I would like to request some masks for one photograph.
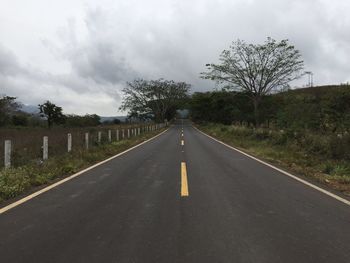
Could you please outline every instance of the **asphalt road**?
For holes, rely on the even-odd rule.
[[[0,215],[0,262],[126,262],[211,262],[291,262],[295,263],[310,262],[350,262],[350,207],[326,195],[224,146],[201,134],[188,124],[183,124],[184,136],[181,136],[182,123],[180,122],[159,137],[127,153]]]

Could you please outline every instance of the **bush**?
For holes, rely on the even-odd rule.
[[[108,144],[104,144],[98,147],[92,147],[87,151],[80,148],[69,153],[54,156],[45,162],[39,161],[39,159],[29,161],[26,165],[20,167],[7,169],[0,169],[0,201],[12,198],[26,191],[31,187],[46,184],[56,178],[71,174],[81,169],[118,153],[152,136],[158,132],[152,132],[138,137],[134,137],[128,140],[124,140]]]
[[[332,136],[331,136],[329,144],[329,153],[332,158],[339,159],[345,159],[350,160],[350,136],[348,135],[341,137],[339,137],[334,135]]]
[[[0,172],[0,195],[1,199],[8,199],[14,197],[19,194],[21,193],[30,187],[30,179],[26,172],[26,170],[24,169],[18,168],[20,169],[6,169]]]
[[[255,130],[254,134],[256,139],[261,140],[265,140],[269,138],[270,136],[269,131],[265,129],[259,129]]]

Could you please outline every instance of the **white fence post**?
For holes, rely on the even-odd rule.
[[[85,133],[85,148],[88,149],[89,149],[89,133],[87,133],[89,132]]]
[[[140,126],[138,129],[138,135],[140,135],[141,131]]]
[[[72,137],[71,133],[68,133],[68,135],[67,140],[68,138],[67,145],[67,151],[70,152],[71,152],[72,148]]]
[[[122,139],[126,138],[125,137],[125,133],[123,128],[122,130]]]
[[[130,129],[128,127],[127,132],[127,137],[130,138]]]
[[[43,160],[47,160],[48,158],[48,136],[44,136],[43,139]]]
[[[100,130],[98,133],[98,143],[101,143],[102,133]]]
[[[112,137],[111,130],[108,130],[108,141],[111,142],[112,141]]]
[[[4,145],[4,164],[5,168],[10,168],[11,164],[11,140],[5,140]]]
[[[134,136],[137,136],[137,130],[138,129],[134,128]]]
[[[116,141],[119,141],[119,130],[117,128],[116,133]]]

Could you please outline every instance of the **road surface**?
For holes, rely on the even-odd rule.
[[[147,143],[83,174],[0,215],[0,262],[126,262],[201,262],[290,262],[294,263],[311,262],[350,262],[350,206],[292,179],[221,144],[200,133],[188,124],[179,122],[162,135]]]

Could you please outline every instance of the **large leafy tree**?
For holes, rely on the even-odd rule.
[[[181,102],[187,98],[190,85],[184,82],[178,82],[161,79],[148,81],[143,79],[137,79],[132,82],[128,82],[126,87],[123,89],[124,97],[122,105],[120,109],[129,111],[129,116],[136,117],[142,119],[153,118],[159,122],[164,121],[165,118],[170,119],[174,117],[176,108]]]
[[[293,45],[289,44],[288,40],[283,40],[279,42],[271,38],[269,38],[262,44],[248,44],[241,40],[232,43],[229,49],[222,52],[220,56],[220,63],[216,64],[207,64],[207,72],[201,73],[202,78],[214,80],[224,84],[229,88],[245,92],[249,97],[253,103],[254,107],[255,124],[259,125],[259,106],[263,97],[273,91],[285,88],[292,81],[302,76],[304,64],[300,53]]]
[[[52,125],[55,124],[61,124],[64,122],[65,118],[65,117],[62,112],[62,108],[49,101],[44,102],[46,103],[40,104],[38,105],[40,113],[41,116],[46,118],[47,120],[48,126],[50,129]]]
[[[11,117],[12,117],[19,113],[22,106],[21,103],[17,102],[16,99],[18,98],[14,97],[8,96],[5,95],[0,97],[0,126],[2,126],[9,125],[11,122]]]

